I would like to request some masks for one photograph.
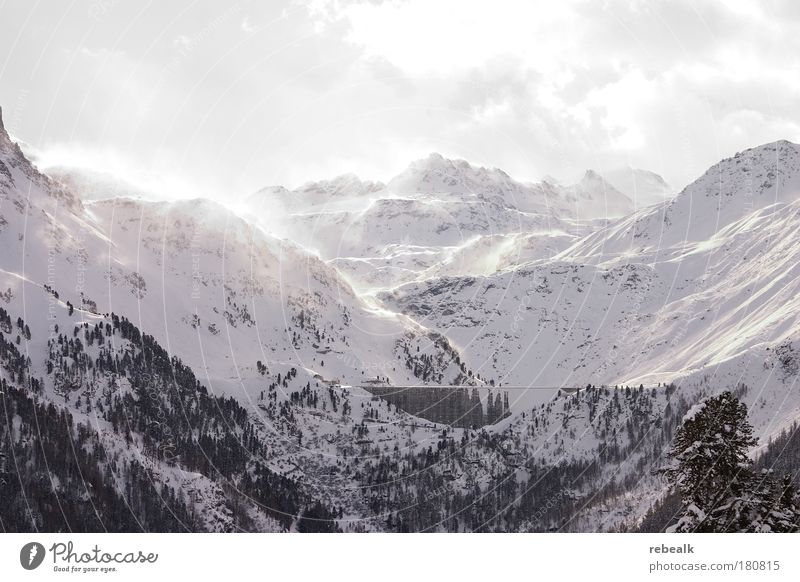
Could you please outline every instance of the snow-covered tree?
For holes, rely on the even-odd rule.
[[[724,392],[718,396],[709,398],[689,411],[676,435],[670,454],[671,462],[664,472],[670,482],[680,492],[684,510],[678,521],[667,530],[673,532],[776,532],[797,531],[798,516],[797,491],[789,479],[778,483],[769,471],[754,474],[751,462],[747,455],[748,449],[757,443],[747,419],[747,409],[731,392]]]
[[[734,500],[742,497],[751,478],[750,464],[746,451],[758,441],[752,436],[752,428],[746,420],[746,406],[737,400],[731,392],[724,392],[718,396],[707,399],[690,410],[676,435],[670,455],[672,461],[665,471],[667,478],[680,492],[685,510],[684,514],[669,531],[721,531],[728,517],[727,512],[736,510]]]
[[[737,531],[744,531],[757,533],[780,532],[796,532],[799,513],[797,503],[797,491],[787,474],[781,483],[774,478],[771,471],[765,470],[759,475],[754,477],[750,493],[740,501],[741,511],[738,515]]]

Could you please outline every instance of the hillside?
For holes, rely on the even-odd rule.
[[[588,172],[580,188],[521,184],[501,172],[431,155],[383,186],[347,176],[295,190],[269,190],[258,195],[277,199],[286,224],[308,237],[280,238],[256,217],[203,199],[165,202],[81,192],[80,182],[64,183],[38,172],[6,134],[0,123],[0,374],[4,419],[0,425],[0,488],[10,501],[0,512],[3,530],[138,531],[602,531],[634,527],[664,494],[664,483],[654,475],[685,412],[706,396],[731,388],[746,404],[762,447],[797,422],[798,256],[794,235],[800,224],[800,148],[786,141],[760,146],[717,164],[673,199],[617,218],[596,217],[615,205],[598,193],[610,187],[601,176]],[[580,217],[580,207],[596,213],[592,220]]]

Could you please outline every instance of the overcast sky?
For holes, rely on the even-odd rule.
[[[744,148],[781,138],[800,142],[800,3],[791,1],[567,1],[455,0],[207,2],[101,0],[50,1],[0,0],[0,102],[8,129],[39,152],[41,164],[79,165],[106,171],[174,196],[200,195],[233,198],[270,184],[292,185],[353,171],[364,178],[387,180],[410,162],[432,151],[503,169],[522,180],[549,175],[569,181],[588,168],[604,171],[628,164],[660,172],[673,186],[683,186],[713,163]]]

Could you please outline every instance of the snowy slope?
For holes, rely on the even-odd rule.
[[[258,360],[277,372],[297,367],[310,377],[316,374],[350,383],[362,381],[364,369],[380,370],[380,374],[404,383],[414,377],[408,366],[412,359],[430,355],[437,381],[450,382],[461,373],[450,352],[441,350],[425,330],[404,317],[364,303],[334,269],[290,243],[272,238],[217,204],[197,199],[166,204],[127,199],[83,202],[32,167],[4,132],[0,132],[0,187],[2,194],[0,237],[2,241],[2,287],[17,296],[21,280],[49,286],[61,292],[61,302],[98,314],[114,312],[126,315],[190,365],[216,389],[247,397]]]
[[[412,162],[408,168],[390,180],[386,187],[387,192],[402,196],[441,196],[446,199],[455,199],[474,198],[498,206],[541,215],[564,216],[563,201],[559,199],[559,190],[544,185],[537,187],[519,182],[501,170],[474,166],[464,160],[452,160],[435,153],[428,157]]]
[[[446,277],[407,285],[383,296],[387,304],[448,335],[479,370],[491,369],[493,378],[502,370],[507,384],[580,385],[587,383],[643,382],[648,384],[720,373],[720,382],[735,385],[746,367],[750,384],[763,385],[773,401],[782,390],[764,364],[770,352],[792,346],[800,336],[798,293],[800,289],[800,247],[795,240],[800,218],[800,148],[788,142],[764,145],[719,163],[669,203],[639,211],[584,237],[553,260],[534,263],[487,276]],[[799,399],[793,396],[786,418],[793,415]]]
[[[588,170],[579,182],[570,186],[562,187],[563,205],[578,219],[615,218],[626,215],[633,211],[634,207],[632,199],[618,190],[593,170]]]
[[[83,200],[88,200],[114,198],[142,198],[153,197],[146,190],[119,178],[109,173],[83,168],[77,168],[65,166],[46,167],[43,172],[69,190],[73,191]]]
[[[663,202],[675,194],[670,185],[659,175],[650,171],[628,166],[603,173],[603,177],[606,181],[633,201],[636,207],[639,208]]]
[[[526,184],[515,180],[501,170],[474,166],[463,160],[450,160],[433,153],[427,158],[416,161],[385,185],[363,183],[351,176],[330,183],[310,184],[292,192],[280,187],[264,189],[247,200],[251,218],[278,236],[290,238],[334,264],[362,291],[374,291],[429,277],[438,272],[458,274],[455,269],[464,262],[458,258],[469,254],[471,261],[482,266],[460,270],[460,274],[485,273],[487,266],[497,264],[496,255],[517,245],[523,248],[522,258],[551,256],[568,245],[570,239],[610,218],[632,211],[633,203],[594,172],[588,172],[582,181],[572,186],[561,186],[550,183]],[[275,210],[286,212],[274,220]],[[537,239],[535,234],[544,232],[546,237]],[[476,253],[486,249],[486,255]]]
[[[143,205],[126,199],[91,204],[88,209],[109,235],[112,243],[107,250],[112,266],[111,305],[137,292],[136,308],[142,318],[142,328],[160,332],[169,345],[177,341],[193,369],[206,369],[211,381],[222,388],[231,385],[247,389],[247,376],[254,372],[257,360],[276,370],[302,367],[310,373],[350,383],[363,379],[364,361],[400,382],[409,380],[408,372],[398,353],[399,345],[422,346],[423,353],[435,352],[424,330],[391,313],[367,306],[331,267],[289,243],[276,240],[251,227],[216,204],[202,201]],[[148,293],[122,286],[128,271],[136,271],[148,284]]]
[[[119,462],[144,467],[158,485],[184,491],[205,521],[195,525],[200,530],[227,531],[233,527],[231,504],[248,514],[249,525],[262,532],[285,528],[256,506],[233,500],[230,488],[213,474],[191,472],[143,451],[137,434],[130,443],[95,412],[107,405],[106,399],[130,393],[130,381],[122,374],[85,367],[105,350],[120,360],[130,356],[132,348],[126,341],[107,339],[103,347],[86,345],[87,360],[53,353],[52,341],[62,336],[81,339],[98,325],[103,329],[122,315],[191,369],[209,393],[233,395],[250,413],[268,453],[262,461],[277,475],[304,480],[302,493],[357,513],[357,523],[346,528],[369,529],[358,484],[351,475],[339,481],[331,478],[343,450],[357,450],[369,432],[363,422],[387,423],[367,438],[369,444],[388,440],[404,449],[423,447],[440,429],[377,401],[364,390],[335,383],[356,384],[378,375],[395,383],[440,384],[471,382],[458,355],[446,341],[405,317],[365,303],[333,268],[293,244],[267,235],[217,204],[197,199],[166,204],[119,198],[84,202],[32,166],[0,127],[0,303],[12,323],[2,327],[2,336],[20,349],[24,357],[11,360],[25,372],[0,366],[0,378],[70,412],[79,424],[90,426]],[[170,393],[169,385],[152,384],[159,395]]]
[[[550,467],[580,467],[580,475],[591,474],[591,487],[574,477],[558,490],[555,505],[584,504],[578,516],[566,521],[553,520],[554,530],[605,530],[635,523],[664,491],[664,482],[650,473],[660,462],[682,414],[700,398],[731,389],[748,405],[749,418],[762,445],[800,417],[798,371],[800,248],[796,241],[800,216],[800,148],[784,141],[752,149],[718,163],[671,201],[626,216],[586,236],[551,260],[541,260],[490,275],[451,276],[408,284],[382,296],[386,303],[445,333],[479,372],[505,370],[499,378],[505,385],[558,386],[645,384],[644,398],[635,390],[588,391],[584,397],[563,394],[542,408],[531,404],[530,391],[511,390],[512,415],[495,428],[507,456],[513,470],[531,473],[531,462]],[[667,390],[662,383],[672,381],[678,385]]]
[[[268,187],[258,191],[249,197],[249,202],[257,206],[259,210],[267,211],[273,213],[277,210],[283,213],[316,210],[323,211],[342,206],[356,206],[375,193],[383,189],[384,185],[378,182],[362,181],[356,176],[352,174],[345,174],[332,179],[315,182],[309,182],[294,190],[289,190],[281,186]]]
[[[723,231],[727,226],[775,203],[788,204],[796,200],[800,186],[800,146],[787,141],[779,141],[747,150],[714,165],[697,180],[685,188],[674,198],[662,204],[640,210],[589,237],[570,252],[570,256],[584,256],[593,260],[627,253],[646,254],[648,258],[673,251],[682,245],[707,241]]]
[[[592,171],[574,187],[520,184],[502,172],[434,156],[415,163],[385,186],[347,176],[293,190],[269,189],[254,196],[246,216],[205,200],[158,203],[128,198],[80,200],[78,183],[67,188],[37,171],[0,129],[0,307],[30,325],[30,340],[20,325],[2,331],[27,354],[30,376],[44,379],[40,397],[71,410],[83,422],[93,422],[128,459],[142,455],[162,482],[195,491],[199,509],[210,516],[202,529],[230,529],[229,495],[214,477],[172,467],[128,444],[88,411],[99,386],[126,392],[131,380],[115,373],[74,379],[78,401],[63,398],[62,369],[48,370],[47,358],[56,325],[66,334],[113,321],[109,313],[123,315],[187,365],[210,393],[234,395],[259,427],[253,438],[266,445],[263,461],[275,474],[302,481],[303,492],[341,508],[340,526],[351,531],[399,528],[386,515],[432,530],[528,528],[587,530],[612,528],[643,513],[664,486],[650,476],[684,411],[700,397],[733,387],[747,403],[758,435],[767,439],[800,415],[798,342],[800,338],[800,248],[794,240],[800,226],[800,147],[787,141],[764,145],[718,163],[672,200],[609,220],[632,209],[632,201]],[[413,417],[357,386],[377,376],[392,385],[496,382],[507,389],[512,414],[482,431],[450,428]],[[559,512],[582,511],[568,523],[537,509],[544,473],[557,488]],[[558,387],[644,384],[643,389],[603,388],[559,394]],[[259,529],[282,529],[274,519],[248,506]],[[437,512],[455,511],[456,504],[467,504],[466,516],[440,520]],[[121,359],[134,348],[115,339],[109,348]],[[1,378],[16,384],[20,379],[3,368]],[[424,491],[440,491],[435,498],[419,499]]]

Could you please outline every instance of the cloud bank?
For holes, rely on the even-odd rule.
[[[163,176],[164,195],[205,195],[229,200],[269,184],[294,184],[351,171],[365,178],[386,180],[411,161],[432,151],[502,168],[520,179],[537,179],[546,174],[572,181],[589,167],[601,172],[628,165],[654,170],[680,188],[717,160],[744,148],[782,138],[800,142],[796,105],[800,96],[800,6],[788,1],[577,1],[557,2],[419,0],[238,3],[221,7],[206,1],[143,6],[99,1],[90,6],[39,7],[13,0],[0,26],[0,98],[11,132],[57,161],[60,153],[72,163],[95,167],[111,158],[125,178]]]

